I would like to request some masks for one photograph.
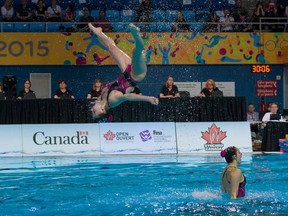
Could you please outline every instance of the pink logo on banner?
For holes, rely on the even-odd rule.
[[[201,138],[205,140],[207,142],[204,146],[206,151],[214,151],[223,150],[221,149],[225,146],[221,143],[227,136],[226,137],[226,132],[220,131],[220,127],[217,127],[215,123],[214,122],[210,128],[208,128],[208,131],[202,132],[202,136]]]
[[[109,130],[105,135],[104,133],[104,138],[107,140],[113,140],[116,136],[117,135],[113,134],[114,133]]]

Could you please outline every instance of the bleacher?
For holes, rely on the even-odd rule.
[[[90,10],[90,14],[93,18],[97,18],[101,9],[105,9],[106,13],[106,17],[111,23],[114,31],[126,31],[125,25],[122,24],[134,21],[136,16],[139,4],[139,0],[81,0],[58,0],[57,4],[61,6],[63,14],[64,16],[66,7],[71,5],[74,7],[75,19],[75,23],[51,23],[47,22],[41,23],[32,21],[28,23],[1,23],[1,32],[52,32],[65,31],[67,28],[75,26],[81,15],[81,8],[86,7]],[[207,21],[208,15],[213,12],[227,8],[233,9],[235,2],[228,0],[151,0],[151,6],[153,10],[153,20],[154,24],[149,25],[149,30],[155,32],[167,32],[171,31],[172,22],[175,21],[177,12],[182,11],[187,22],[203,22]],[[33,14],[34,12],[37,0],[28,0],[28,4]],[[16,13],[18,7],[20,6],[21,0],[14,0],[14,12]],[[50,0],[44,0],[46,7],[50,6],[51,2]],[[0,0],[1,8],[6,0]],[[201,24],[195,26],[200,29],[202,28]],[[196,29],[194,25],[192,29]]]

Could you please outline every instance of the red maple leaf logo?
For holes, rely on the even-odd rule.
[[[104,133],[104,138],[107,140],[113,140],[116,136],[117,135],[113,134],[114,133],[109,130],[105,135]]]
[[[220,126],[219,128],[213,123],[211,127],[207,129],[209,130],[205,132],[201,132],[202,134],[202,138],[208,142],[206,143],[213,144],[221,144],[221,141],[227,137],[226,134],[226,132],[220,131]]]

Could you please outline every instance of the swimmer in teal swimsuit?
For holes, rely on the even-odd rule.
[[[239,149],[233,146],[231,146],[221,151],[221,156],[224,157],[228,165],[225,168],[222,174],[220,179],[221,183],[222,192],[225,192],[229,194],[231,199],[233,199],[246,196],[245,195],[245,191],[246,179],[239,168],[238,169],[238,164],[240,164],[242,160],[241,161],[242,154],[239,150]]]
[[[147,72],[147,67],[143,55],[144,45],[140,35],[139,34],[140,29],[132,24],[129,25],[130,31],[132,35],[135,42],[135,47],[132,53],[132,60],[128,55],[118,48],[113,40],[103,33],[101,28],[96,28],[89,22],[89,27],[92,32],[97,35],[98,38],[101,39],[104,44],[107,48],[110,54],[116,63],[119,67],[122,73],[116,81],[109,83],[104,86],[102,90],[101,95],[94,105],[92,109],[92,114],[94,119],[99,119],[107,117],[107,113],[109,109],[117,106],[126,101],[145,101],[150,103],[154,105],[158,105],[158,99],[154,97],[146,96],[132,93],[134,89],[138,82],[142,81],[145,77]]]

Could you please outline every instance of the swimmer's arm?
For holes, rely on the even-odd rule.
[[[241,170],[240,169],[236,169],[232,172],[231,173],[231,181],[230,198],[232,199],[236,199],[238,194],[239,184],[243,175],[242,174]]]

